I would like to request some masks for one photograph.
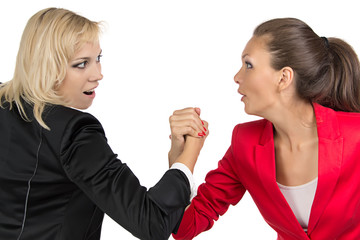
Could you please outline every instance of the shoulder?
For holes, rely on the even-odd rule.
[[[339,124],[358,124],[360,121],[360,113],[354,112],[350,112],[336,111],[330,108],[322,106],[318,104],[314,104],[315,113],[317,117],[317,120],[323,121],[321,120],[330,121],[336,119],[338,120]]]
[[[94,116],[88,113],[78,110],[58,105],[50,105],[44,112],[44,120],[49,127],[51,131],[44,131],[48,138],[56,142],[61,141],[59,142],[62,146],[70,144],[77,136],[82,136],[86,132],[90,132],[95,133],[101,136],[101,138],[105,138],[105,134],[101,124]]]
[[[232,142],[236,142],[237,143],[241,142],[248,143],[253,142],[257,144],[258,144],[260,139],[262,136],[264,132],[265,128],[271,124],[268,120],[264,119],[260,119],[262,120],[259,120],[243,123],[236,125],[233,131]]]
[[[350,112],[336,112],[336,115],[338,119],[340,124],[356,124],[358,127],[360,123],[360,113]]]
[[[242,123],[239,124],[235,126],[234,131],[239,131],[243,132],[254,131],[263,129],[263,127],[269,122],[265,119],[261,119],[259,120]]]
[[[101,125],[99,121],[92,115],[88,113],[78,110],[58,105],[50,105],[44,112],[44,118],[45,122],[49,125],[50,129],[63,128],[76,127],[80,128],[82,126],[91,125],[95,124],[96,125]]]
[[[350,136],[354,137],[353,140],[355,140],[355,136],[358,136],[359,139],[360,135],[359,133],[360,119],[360,113],[346,112],[336,112],[337,122],[338,120],[339,129],[342,135],[346,137],[346,136]]]
[[[315,107],[316,118],[319,125],[323,125],[322,128],[318,127],[318,134],[329,136],[327,135],[334,135],[335,137],[340,135],[345,136],[353,136],[358,135],[358,129],[360,125],[360,113],[352,112],[348,112],[336,111],[332,109],[318,105],[314,105]]]

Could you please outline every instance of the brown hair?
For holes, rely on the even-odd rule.
[[[360,112],[360,67],[359,60],[355,52],[351,46],[341,39],[320,37],[305,23],[300,20],[293,18],[281,18],[267,21],[258,26],[254,31],[254,36],[260,37],[267,36],[267,46],[271,56],[271,64],[274,69],[279,70],[286,66],[291,67],[295,73],[296,88],[298,95],[302,98],[339,111]]]

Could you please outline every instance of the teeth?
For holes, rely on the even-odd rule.
[[[84,94],[91,95],[94,91],[94,89],[88,91],[84,91]]]

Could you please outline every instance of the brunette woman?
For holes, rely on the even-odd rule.
[[[216,169],[207,174],[205,183],[199,186],[198,193],[185,213],[178,232],[174,237],[178,239],[191,239],[200,233],[210,229],[218,218],[226,212],[229,206],[237,204],[247,190],[250,194],[265,220],[278,234],[278,239],[314,239],[318,240],[337,239],[360,239],[360,132],[360,67],[358,58],[352,47],[341,39],[320,37],[305,22],[292,18],[270,20],[259,25],[243,51],[241,68],[234,78],[239,87],[238,91],[242,98],[246,113],[259,116],[264,119],[237,125],[234,129],[231,145]],[[247,226],[240,226],[236,230],[232,228],[234,238],[241,238],[241,228]],[[180,110],[174,113],[174,119],[185,110]]]

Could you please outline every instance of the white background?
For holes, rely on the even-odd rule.
[[[92,107],[87,110],[97,117],[103,124],[110,144],[121,160],[127,163],[139,178],[143,185],[150,187],[156,183],[168,168],[167,155],[170,146],[168,118],[175,109],[191,106],[201,107],[202,117],[210,123],[210,134],[203,149],[194,173],[195,178],[198,184],[202,183],[207,172],[215,167],[229,146],[232,130],[236,124],[257,118],[244,113],[233,77],[241,65],[241,53],[253,30],[260,23],[271,18],[282,17],[295,17],[304,20],[321,36],[344,38],[360,53],[360,34],[358,28],[360,16],[354,1],[321,1],[255,0],[249,1],[221,0],[184,0],[180,1],[166,0],[91,1],[71,0],[44,0],[18,1],[14,0],[0,2],[1,49],[0,66],[1,70],[0,81],[5,82],[12,78],[18,46],[23,29],[28,19],[37,11],[47,7],[63,7],[74,11],[94,21],[105,21],[107,26],[101,41],[104,56],[102,60],[104,78],[97,91],[97,96]],[[201,234],[195,239],[276,239],[276,233],[266,224],[248,194],[235,206],[231,206],[229,210],[214,226],[210,231]],[[136,239],[106,216],[103,224],[102,239]]]

